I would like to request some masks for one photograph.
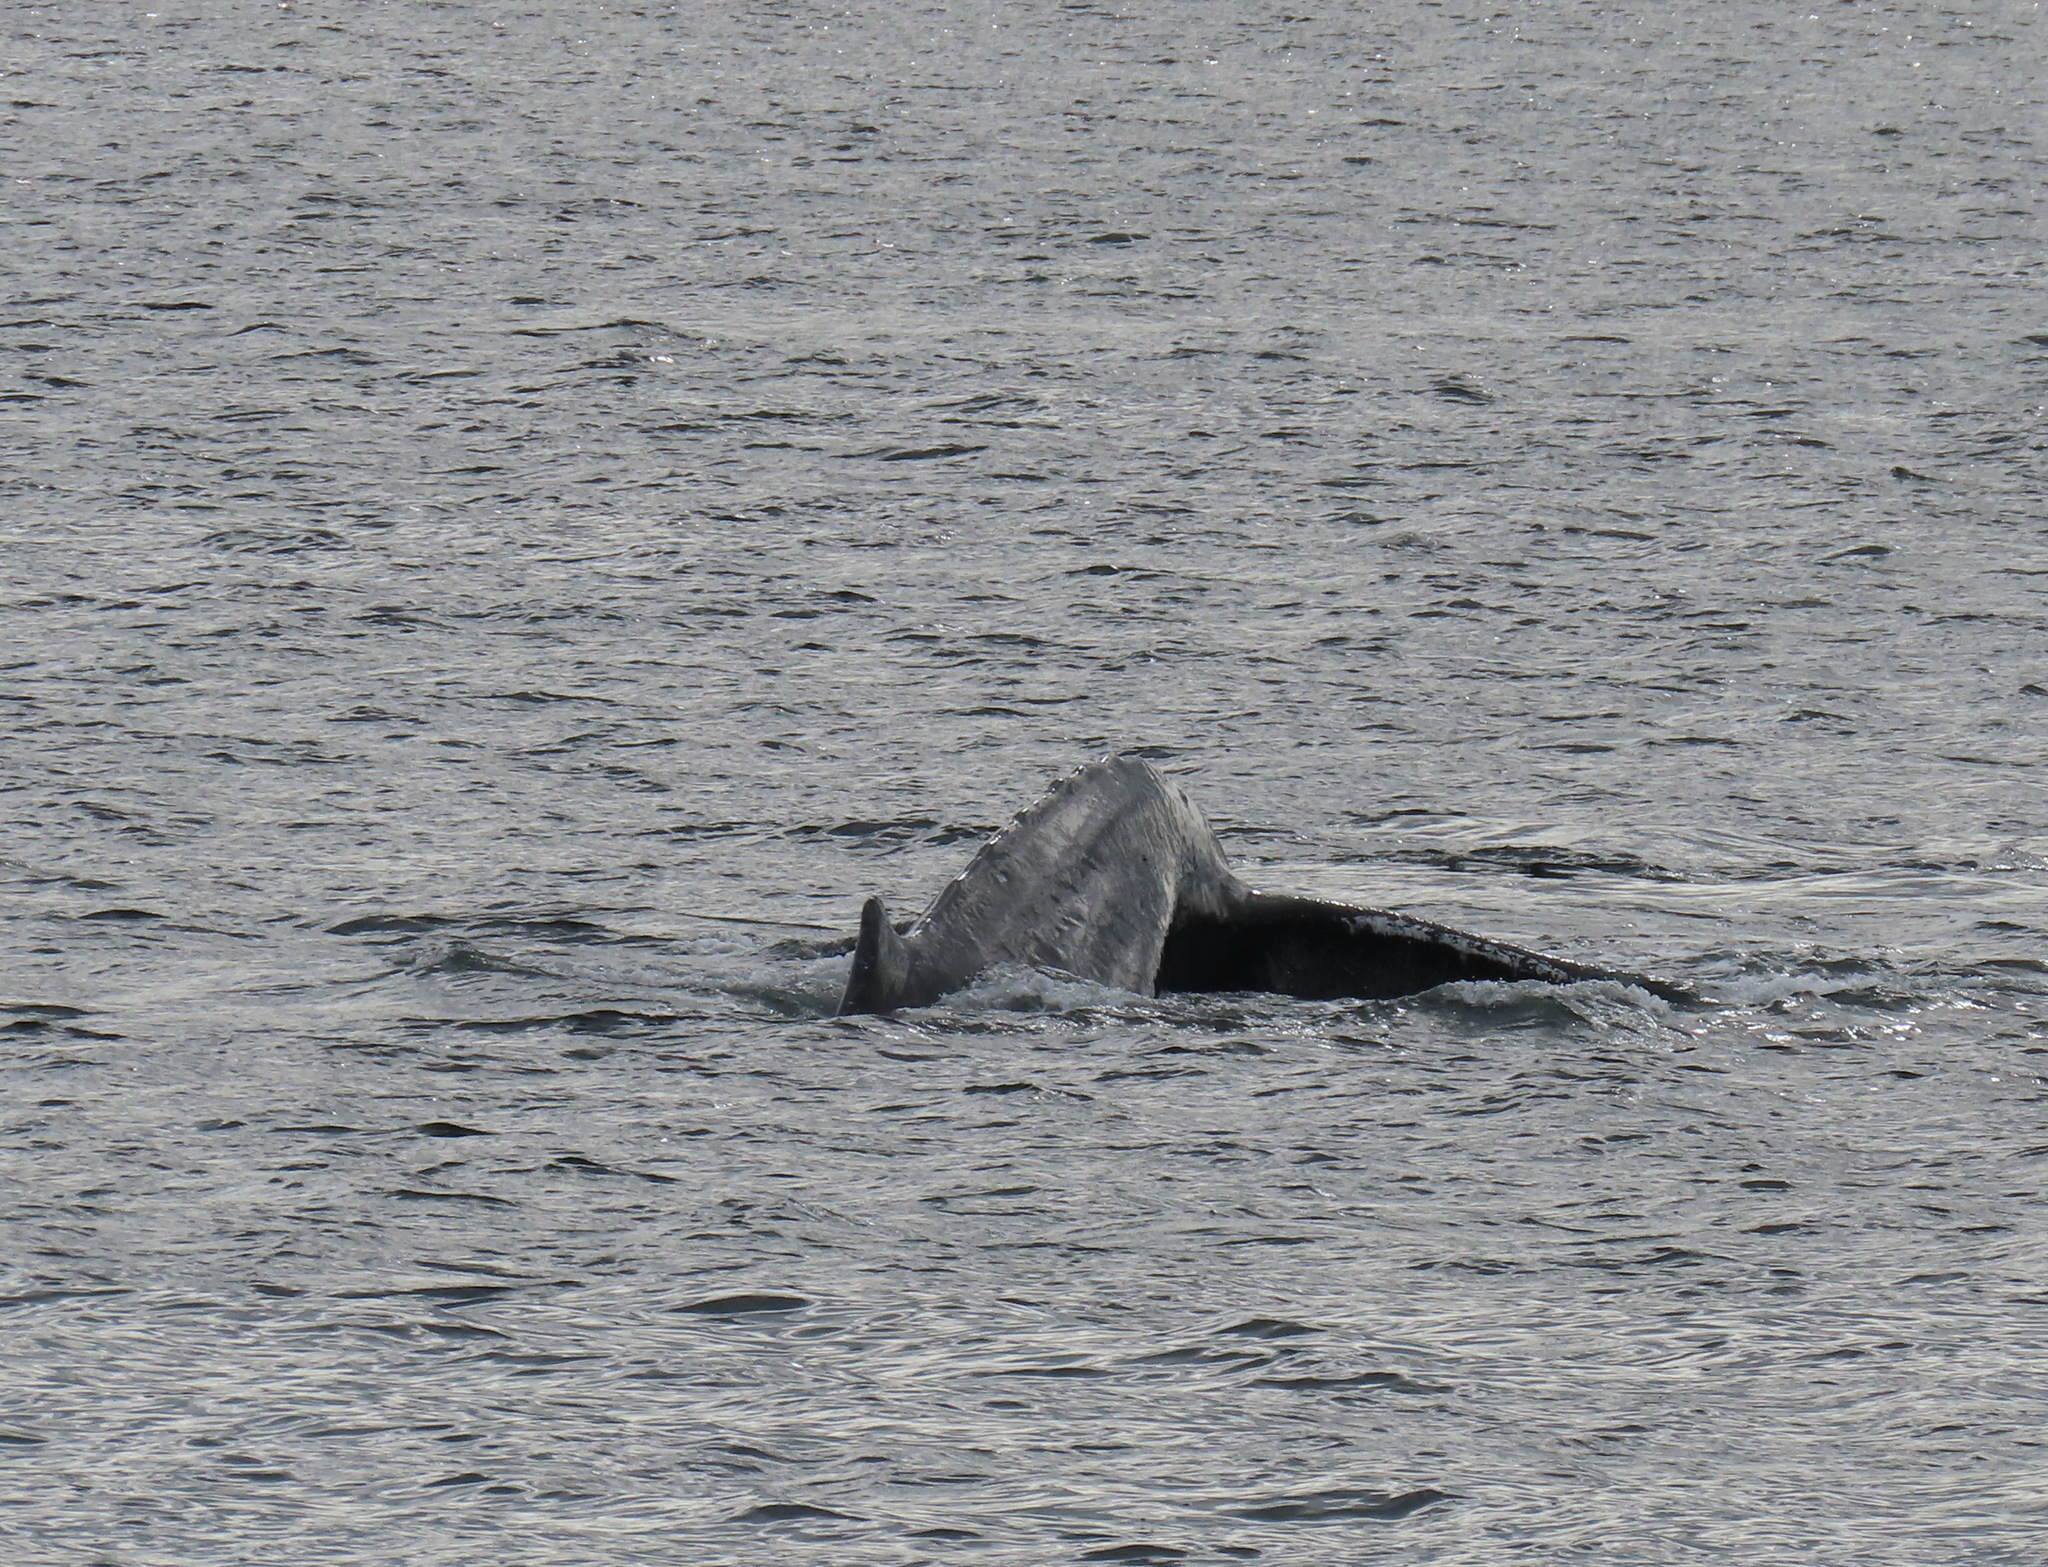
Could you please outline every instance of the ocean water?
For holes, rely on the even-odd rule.
[[[9,6],[0,269],[0,1067],[0,1556],[28,1564],[1487,1563],[2034,1563],[2048,1523],[2048,761],[2048,33],[2039,4],[1356,4],[187,5]],[[1699,1010],[1614,985],[1458,985],[1393,1003],[1133,994],[1012,970],[924,1012],[833,1018],[860,899],[912,912],[1053,778],[1111,750],[1144,753],[1207,810],[1248,881],[1390,907],[1697,987]]]

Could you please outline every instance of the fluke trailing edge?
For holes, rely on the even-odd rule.
[[[1537,953],[1394,913],[1251,889],[1232,875],[1214,831],[1180,791],[1140,758],[1119,755],[1084,767],[1061,781],[986,845],[918,920],[899,933],[879,898],[867,899],[840,1014],[872,1013],[928,1004],[1005,961],[1052,969],[1148,995],[1177,991],[1266,991],[1313,999],[1394,997],[1457,980],[1621,980],[1674,1000],[1694,999],[1677,987]]]

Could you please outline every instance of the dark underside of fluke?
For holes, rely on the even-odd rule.
[[[1152,987],[1154,993],[1266,991],[1308,999],[1381,999],[1417,993],[1451,981],[1586,978],[1570,965],[1501,947],[1491,954],[1477,937],[1455,944],[1446,938],[1463,934],[1411,922],[1412,930],[1398,929],[1395,915],[1378,915],[1380,929],[1365,928],[1366,913],[1318,907],[1310,900],[1255,894],[1256,902],[1224,920],[1188,919],[1169,927]],[[1547,972],[1531,973],[1531,960]]]
[[[1141,759],[1125,756],[1094,763],[1067,777],[989,842],[922,917],[899,930],[879,899],[868,899],[840,1012],[854,1015],[927,1005],[1004,962],[1054,970],[1148,995],[1166,992],[1265,991],[1308,999],[1395,998],[1458,980],[1620,981],[1679,1002],[1698,999],[1678,986],[1542,954],[1396,913],[1249,889],[1230,872],[1212,829],[1181,793]]]

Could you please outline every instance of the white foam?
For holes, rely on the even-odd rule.
[[[1008,962],[992,968],[968,986],[944,998],[940,1004],[953,1011],[1055,1012],[1124,1007],[1144,1000],[1132,991],[1087,980],[1059,970],[1046,970]]]

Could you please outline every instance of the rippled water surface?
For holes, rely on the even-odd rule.
[[[9,6],[0,276],[0,852],[5,1091],[0,1540],[20,1564],[1209,1562],[2036,1563],[2048,1521],[2048,1100],[2048,415],[2048,27],[2037,4],[1246,4],[218,5]],[[1612,985],[1465,985],[1386,1004],[1129,994],[1012,971],[924,1013],[832,1019],[860,897],[914,910],[1049,779],[1112,749],[1147,754],[1210,813],[1248,880],[1388,906],[1698,987],[1697,1011]]]

